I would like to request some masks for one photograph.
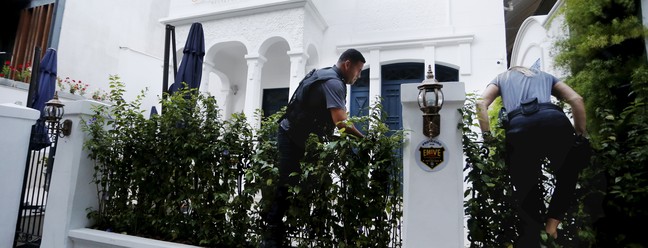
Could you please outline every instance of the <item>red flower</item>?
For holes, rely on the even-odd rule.
[[[5,63],[5,65],[10,65],[10,61],[8,60],[6,60]]]
[[[4,77],[5,75],[1,73],[0,72],[0,77]]]

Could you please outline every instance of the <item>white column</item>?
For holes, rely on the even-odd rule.
[[[206,61],[204,62],[203,63],[202,76],[201,81],[200,92],[207,93],[211,93],[211,95],[216,96],[215,92],[210,92],[210,83],[211,85],[210,78],[210,73],[216,71],[215,66],[211,63]]]
[[[380,54],[380,50],[371,50],[368,57],[369,71],[369,86],[370,84],[369,91],[369,107],[373,106],[379,101],[378,97],[381,96],[382,85],[381,84],[381,73]],[[371,115],[372,113],[368,113]]]
[[[15,233],[16,223],[18,215],[21,194],[30,137],[31,127],[36,121],[40,115],[39,111],[10,103],[0,104],[0,125],[3,131],[3,137],[0,141],[0,158],[2,158],[2,162],[0,162],[0,174],[2,178],[0,181],[0,206],[0,247],[12,247]]]
[[[308,55],[300,51],[294,52],[290,51],[287,53],[290,58],[290,76],[289,95],[289,99],[297,88],[301,80],[305,75],[305,68],[306,62],[308,58]]]
[[[430,143],[423,143],[429,139],[423,135],[422,113],[419,108],[417,100],[418,91],[417,84],[401,84],[401,98],[403,109],[403,130],[410,130],[409,135],[405,137],[403,160],[404,191],[403,202],[403,233],[404,247],[410,248],[423,247],[464,247],[463,209],[463,152],[461,140],[461,130],[457,129],[457,124],[462,118],[457,110],[462,107],[465,99],[465,83],[457,82],[444,83],[442,89],[445,96],[445,102],[440,114],[441,119],[439,136],[435,138],[435,142],[441,143],[444,150],[441,163],[437,167],[431,168],[421,162],[420,148]]]
[[[255,120],[255,111],[261,108],[261,79],[263,64],[268,60],[264,57],[260,55],[258,56],[246,56],[247,63],[248,67],[247,76],[247,82],[245,100],[244,112],[249,122],[252,127],[258,127],[260,123]]]
[[[89,227],[92,223],[87,217],[87,208],[98,210],[97,189],[93,182],[94,162],[88,157],[88,153],[83,147],[83,143],[88,139],[87,134],[82,130],[80,122],[89,120],[93,112],[93,105],[105,105],[105,104],[89,100],[65,102],[65,114],[62,120],[69,119],[73,122],[71,134],[59,140],[52,173],[51,184],[47,204],[47,213],[44,220],[43,230],[44,230],[41,248],[63,248],[72,247],[71,241],[68,235],[70,230]]]

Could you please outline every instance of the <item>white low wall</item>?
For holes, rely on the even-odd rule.
[[[18,214],[22,186],[24,175],[30,135],[31,127],[36,121],[40,115],[39,111],[9,103],[4,104],[0,104],[0,126],[2,129],[2,139],[0,139],[0,200],[0,247],[12,247]]]
[[[94,164],[88,157],[88,153],[82,148],[87,136],[82,130],[81,122],[89,119],[93,112],[91,107],[102,103],[89,100],[65,102],[65,114],[62,119],[69,119],[73,122],[71,135],[59,139],[57,146],[57,154],[54,162],[45,218],[43,227],[44,231],[41,244],[41,248],[69,248],[73,247],[68,236],[70,230],[89,227],[93,224],[86,216],[89,208],[94,209],[98,208],[97,188],[92,181],[94,170]]]
[[[119,248],[123,247],[142,248],[184,248],[197,247],[195,246],[185,245],[181,244],[156,240],[121,234],[102,231],[84,228],[82,229],[77,229],[69,231],[69,237],[73,244],[69,247],[78,248]]]

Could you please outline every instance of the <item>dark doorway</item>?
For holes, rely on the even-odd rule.
[[[264,89],[263,92],[262,108],[263,112],[263,117],[265,118],[274,114],[278,112],[282,108],[288,104],[289,96],[288,97],[289,92],[289,88],[277,88],[275,89]]]

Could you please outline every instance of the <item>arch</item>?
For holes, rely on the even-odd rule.
[[[540,45],[536,43],[532,43],[525,49],[521,57],[518,57],[516,61],[518,63],[513,65],[519,65],[529,67],[531,67],[539,58],[540,62],[544,61],[543,60],[543,56],[544,54],[543,49]],[[542,70],[543,69],[542,62],[539,68],[537,68]]]
[[[544,39],[546,36],[546,30],[543,25],[544,22],[547,18],[546,14],[542,16],[532,16],[528,18],[522,23],[516,36],[515,40],[511,54],[510,62],[510,66],[518,65],[522,65],[522,61],[520,59],[520,53],[524,51],[526,46],[531,45],[536,41]],[[532,40],[531,44],[525,41],[527,40]]]
[[[380,62],[380,66],[384,66],[396,64],[405,63],[423,63],[426,61],[423,59],[412,59],[405,58],[401,59],[395,59],[382,61]]]
[[[261,80],[261,85],[262,89],[267,88],[272,88],[289,87],[290,79],[290,68],[291,62],[288,53],[290,48],[288,43],[284,40],[278,40],[267,46],[265,53],[261,54],[266,60],[262,67]]]
[[[439,82],[458,82],[459,80],[459,67],[460,66],[449,63],[438,61],[435,62],[435,67],[434,71],[435,77]]]
[[[289,54],[290,46],[286,40],[280,37],[273,37],[263,42],[260,53],[266,60],[261,69],[260,86],[261,94],[259,95],[261,106],[258,106],[263,110],[264,116],[268,116],[276,112],[288,103],[289,95],[291,62]]]
[[[310,71],[309,70],[317,67],[318,64],[319,66],[319,55],[318,51],[314,45],[313,44],[309,44],[307,48],[306,54],[308,55],[308,58],[305,65],[306,71]]]
[[[208,92],[223,99],[218,103],[224,113],[227,119],[231,113],[243,111],[245,97],[241,92],[245,92],[247,79],[247,62],[244,57],[248,52],[247,47],[242,42],[236,41],[225,41],[213,45],[207,49],[204,60],[206,65],[211,67],[207,80],[210,80]]]
[[[287,51],[291,51],[290,44],[285,38],[278,36],[272,36],[274,37],[270,37],[261,43],[258,50],[258,54],[261,55],[265,56],[265,55],[270,47],[278,43],[285,43],[288,47]],[[253,54],[249,54],[253,56],[255,55]]]

